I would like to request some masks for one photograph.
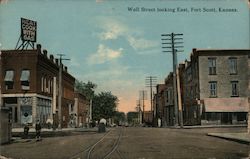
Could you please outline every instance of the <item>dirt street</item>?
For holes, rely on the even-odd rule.
[[[49,158],[54,159],[78,159],[89,158],[136,159],[151,159],[182,158],[230,158],[234,159],[241,158],[246,158],[249,154],[250,149],[248,145],[209,136],[205,135],[209,132],[240,132],[247,131],[243,128],[219,128],[185,129],[153,128],[129,127],[120,128],[120,127],[111,129],[109,133],[87,133],[89,132],[77,133],[72,136],[43,138],[43,140],[37,143],[34,139],[24,142],[24,141],[1,146],[1,155],[15,159],[45,159]]]

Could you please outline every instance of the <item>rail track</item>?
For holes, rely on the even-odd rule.
[[[120,141],[122,137],[123,131],[124,128],[119,127],[110,130],[103,136],[93,144],[86,148],[72,155],[69,159],[108,159],[113,157],[114,158],[119,159],[124,159],[123,155],[121,153],[118,148],[119,146]]]

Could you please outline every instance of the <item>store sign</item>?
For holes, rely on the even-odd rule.
[[[22,41],[36,42],[36,38],[37,26],[37,22],[35,21],[30,20],[23,18],[21,18],[21,37]]]

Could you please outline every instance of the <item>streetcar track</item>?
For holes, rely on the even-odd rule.
[[[118,138],[113,146],[112,150],[106,155],[105,154],[104,159],[106,159],[115,151],[116,151],[119,145],[120,140],[122,135],[122,130],[121,128],[119,135],[119,137]],[[119,156],[120,156],[120,155],[119,154]]]
[[[112,130],[109,131],[103,136],[98,140],[96,141],[98,142],[96,142],[92,145],[89,146],[83,150],[80,151],[72,155],[71,156],[69,159],[73,159],[79,155],[79,154],[84,153],[91,150],[91,148],[95,145],[96,145],[104,139],[106,135],[107,136],[111,131]]]
[[[82,150],[70,156],[69,159],[83,158],[81,157],[85,155],[83,154],[86,154],[87,159],[91,159],[91,155],[93,155],[95,151],[93,150],[96,149],[97,149],[99,143],[100,144],[104,139],[108,139],[109,140],[113,138],[114,137],[109,137],[109,133],[110,134],[116,130],[118,129],[111,129],[104,135],[93,144]],[[123,132],[123,129],[125,128],[118,128],[120,129],[118,133],[118,138],[116,138],[114,142],[110,151],[104,155],[103,159],[107,159],[116,151],[119,157],[119,158],[124,159],[124,158],[119,150],[117,149],[119,145]]]
[[[120,140],[122,136],[122,133],[123,129],[122,127],[119,131],[119,135],[118,137],[115,141],[110,151],[101,158],[106,159],[112,154],[116,151],[119,145]],[[87,159],[91,159],[91,155],[93,152],[94,148],[96,148],[96,146],[102,141],[99,141],[99,142],[92,146],[93,147],[89,150],[88,154]],[[122,158],[121,155],[122,154],[118,154],[120,158]],[[107,136],[105,135],[102,140]]]

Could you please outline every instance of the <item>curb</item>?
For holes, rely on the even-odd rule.
[[[224,133],[208,133],[207,136],[210,136],[219,138],[228,140],[238,142],[238,143],[250,145],[250,137],[248,138],[240,138],[236,136],[229,135],[226,133],[222,134]],[[234,133],[237,134],[239,133]]]

